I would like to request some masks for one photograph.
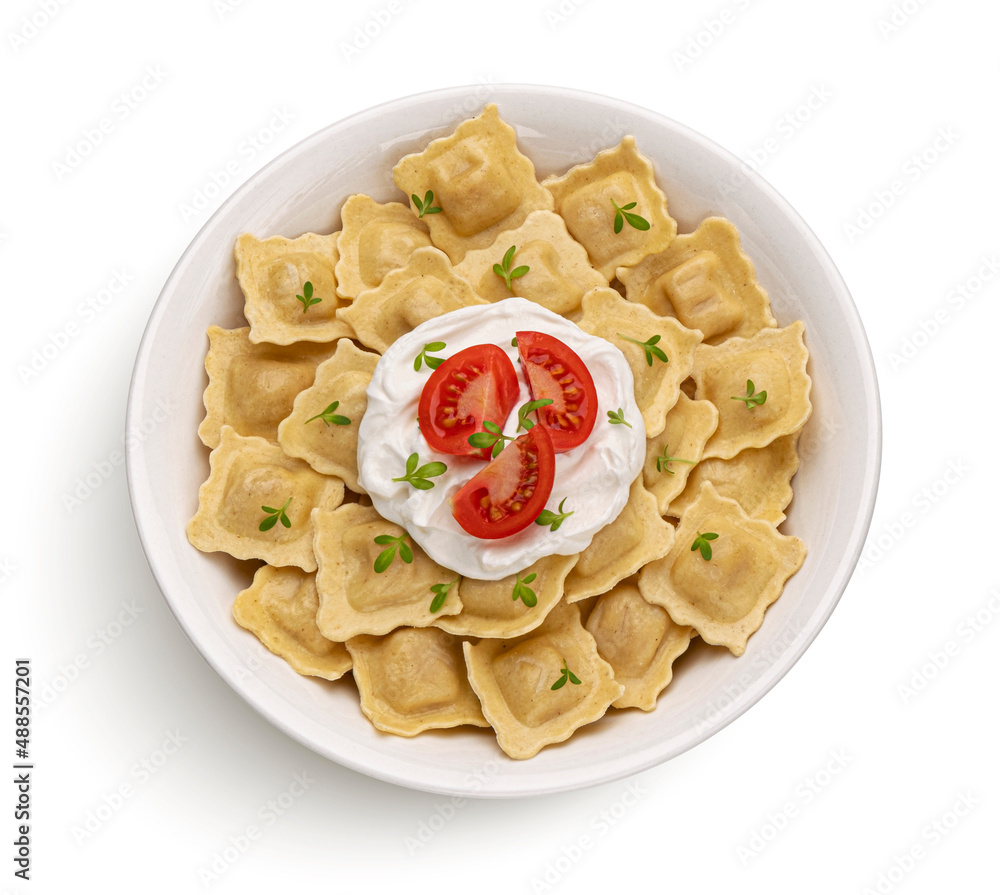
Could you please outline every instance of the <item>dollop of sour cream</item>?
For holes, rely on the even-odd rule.
[[[368,405],[359,427],[358,458],[359,482],[382,517],[401,525],[433,561],[464,576],[494,581],[520,571],[547,555],[570,555],[585,549],[599,530],[616,518],[627,502],[630,486],[643,467],[646,448],[645,427],[635,400],[632,373],[621,351],[605,339],[587,334],[574,323],[534,303],[516,296],[493,304],[463,308],[431,319],[395,341],[380,359],[367,391]],[[515,435],[518,407],[531,398],[512,340],[518,330],[545,332],[563,341],[580,356],[593,377],[598,397],[597,419],[589,439],[572,450],[556,454],[554,486],[545,508],[555,511],[565,497],[564,512],[572,512],[554,533],[549,527],[535,524],[508,538],[484,541],[469,534],[453,519],[450,502],[454,494],[485,466],[485,460],[439,453],[430,448],[420,432],[417,422],[419,396],[432,371],[425,365],[415,372],[414,361],[428,342],[445,342],[447,348],[431,353],[444,358],[478,344],[495,344],[508,354],[517,371],[522,393],[504,428],[504,435]],[[417,452],[420,465],[439,460],[448,466],[430,490],[417,490],[407,483],[392,481],[406,472],[406,460]],[[608,412],[620,409],[631,426],[609,423]]]

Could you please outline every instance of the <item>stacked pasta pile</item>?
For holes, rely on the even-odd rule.
[[[528,758],[616,708],[652,710],[694,635],[739,654],[806,555],[802,542],[779,531],[798,464],[796,440],[811,411],[802,323],[779,328],[731,222],[709,217],[692,233],[679,235],[651,166],[630,139],[543,183],[493,105],[397,165],[392,174],[411,206],[354,195],[341,208],[342,230],[328,235],[240,237],[235,249],[248,326],[233,330],[210,327],[202,441],[211,449],[209,474],[187,534],[195,548],[263,561],[250,586],[235,598],[234,618],[301,674],[336,680],[352,669],[363,711],[378,729],[403,736],[460,725],[493,726],[502,749],[512,758]],[[383,352],[417,325],[457,309],[504,300],[515,294],[557,313],[619,348],[633,373],[635,397],[646,428],[646,460],[621,513],[576,556],[551,555],[497,582],[462,577],[434,562],[405,531],[376,512],[358,480],[358,426],[366,411],[366,390]],[[513,245],[521,273],[512,279],[505,255]]]

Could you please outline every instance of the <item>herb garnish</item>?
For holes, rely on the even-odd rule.
[[[422,202],[416,194],[411,194],[411,198],[418,212],[418,217],[421,218],[426,214],[436,214],[442,211],[441,207],[436,207],[432,206],[433,198],[433,191],[428,190],[426,193]]]
[[[628,222],[630,226],[637,230],[645,231],[650,229],[650,224],[646,219],[635,213],[629,211],[638,204],[634,201],[623,206],[619,207],[615,201],[611,199],[612,204],[615,208],[614,227],[614,232],[617,234],[622,231],[624,222]]]
[[[446,342],[436,341],[425,344],[423,350],[418,354],[414,360],[413,369],[418,372],[421,368],[422,363],[426,363],[429,368],[433,370],[440,366],[444,359],[432,356],[428,353],[446,349]]]
[[[563,661],[562,674],[551,687],[550,690],[557,690],[563,687],[568,681],[574,685],[578,685],[582,683],[580,679],[568,668],[568,664],[564,658]]]
[[[623,410],[620,406],[616,411],[608,411],[607,413],[610,424],[622,424],[632,429],[632,425],[624,419]]]
[[[311,281],[306,281],[303,287],[303,294],[297,294],[295,298],[303,304],[303,314],[307,311],[309,307],[324,300],[318,297],[314,297],[314,288]]]
[[[418,468],[419,455],[415,452],[408,456],[406,464],[406,472],[403,476],[392,478],[392,482],[407,482],[418,490],[431,490],[435,483],[428,481],[428,478],[442,475],[447,469],[447,465],[439,461],[430,462]]]
[[[513,602],[521,599],[525,606],[530,607],[536,606],[537,602],[537,596],[533,589],[527,586],[536,579],[537,573],[532,572],[522,579],[519,574],[516,574],[516,581],[512,593]]]
[[[528,414],[553,403],[553,399],[540,399],[527,402],[518,409],[518,424],[517,431],[523,430],[528,431],[534,427],[535,422],[527,418]]]
[[[732,400],[744,401],[748,410],[752,410],[754,406],[758,406],[765,403],[767,396],[766,390],[760,392],[755,394],[755,387],[753,381],[748,379],[747,382],[747,392],[745,396],[731,396]]]
[[[267,531],[274,527],[279,520],[285,528],[291,528],[291,523],[285,511],[289,505],[293,498],[289,497],[281,508],[275,508],[262,505],[261,509],[267,514],[264,519],[259,523],[259,531]]]
[[[664,472],[673,475],[674,471],[668,468],[671,462],[679,462],[691,465],[695,465],[696,461],[670,456],[668,453],[669,445],[665,445],[662,454],[656,458],[656,468],[658,472]]]
[[[430,613],[437,613],[443,606],[450,590],[459,580],[458,576],[451,582],[432,585],[430,589],[435,595],[431,603],[430,608]]]
[[[704,533],[698,532],[697,536],[691,548],[692,551],[700,550],[703,559],[707,561],[712,559],[712,549],[709,542],[718,538],[719,534],[712,532]]]
[[[506,442],[515,440],[516,436],[508,436],[504,435],[500,426],[488,420],[483,423],[484,431],[475,433],[468,438],[468,443],[474,447],[482,449],[492,448],[491,456],[495,458],[504,448]],[[534,427],[535,422],[529,419],[527,415],[532,412],[553,403],[553,399],[540,399],[527,402],[518,409],[518,425],[516,431],[524,430],[528,431]]]
[[[566,499],[565,497],[560,501],[557,513],[544,508],[535,521],[535,525],[550,526],[550,531],[554,532],[558,530],[564,520],[570,516],[573,515],[574,511],[564,512],[563,508]]]
[[[341,426],[351,424],[350,418],[335,413],[339,405],[339,401],[334,401],[324,409],[321,413],[306,420],[305,424],[321,418],[327,427],[331,424]]]
[[[646,360],[648,366],[652,366],[654,357],[665,363],[668,363],[668,358],[664,351],[656,345],[662,337],[658,334],[650,337],[647,341],[643,342],[625,335],[621,333],[617,333],[618,336],[643,348]]]
[[[405,531],[402,535],[395,537],[387,534],[376,536],[373,541],[380,546],[390,545],[378,555],[374,562],[373,568],[376,573],[384,572],[394,560],[398,548],[401,559],[406,563],[413,563],[413,554],[411,548],[404,542],[408,535]]]
[[[511,280],[517,278],[521,277],[528,273],[530,269],[527,265],[522,265],[511,270],[511,266],[517,246],[512,245],[503,256],[502,263],[495,263],[493,267],[493,272],[504,280],[508,291],[512,291]]]

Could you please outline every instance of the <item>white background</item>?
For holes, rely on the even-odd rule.
[[[272,892],[286,889],[517,892],[715,891],[849,893],[996,891],[994,853],[1000,824],[996,686],[1000,673],[1000,575],[997,571],[996,373],[998,216],[997,6],[984,0],[810,3],[793,0],[691,0],[684,2],[399,0],[351,5],[305,0],[181,0],[158,7],[122,0],[5,0],[1,13],[0,275],[5,316],[0,332],[4,410],[0,544],[3,665],[12,679],[14,657],[32,658],[36,701],[33,723],[33,880],[13,877],[13,807],[3,808],[0,888],[7,892]],[[633,780],[521,802],[473,801],[456,808],[445,798],[383,784],[327,762],[270,727],[218,679],[177,626],[147,569],[134,529],[120,454],[130,373],[145,321],[176,259],[225,196],[277,154],[323,126],[384,100],[436,87],[503,82],[561,84],[619,97],[683,121],[756,166],[816,230],[848,282],[868,332],[880,379],[885,430],[882,482],[865,558],[829,623],[801,661],[759,704],[703,745]],[[75,167],[66,153],[105,117],[111,128]],[[203,210],[185,209],[231,161],[236,173]],[[128,284],[98,312],[80,308],[119,274]],[[367,45],[354,47],[358,32],[382,10],[387,24]],[[101,483],[75,504],[79,482],[96,471]],[[18,372],[47,347],[49,358],[36,376]],[[302,792],[279,816],[266,806],[291,791]],[[13,762],[13,728],[0,754]],[[8,783],[1,804],[13,806],[17,791]]]

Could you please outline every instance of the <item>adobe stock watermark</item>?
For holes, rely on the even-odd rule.
[[[0,561],[0,586],[8,583],[17,571],[18,567],[13,562],[9,556],[4,556]]]
[[[616,147],[629,132],[630,128],[627,123],[616,118],[611,117],[604,119],[603,126],[596,136],[585,145],[575,148],[569,159],[570,165],[589,163],[601,151]],[[598,122],[594,122],[594,127],[597,128]]]
[[[225,845],[213,852],[209,862],[198,868],[198,876],[205,888],[209,888],[226,874],[250,848],[251,844],[261,839],[265,831],[274,825],[309,789],[317,781],[305,771],[295,773],[289,784],[283,791],[260,807],[256,815],[256,822],[249,824],[237,833],[228,837]]]
[[[791,108],[776,119],[768,136],[757,145],[743,152],[740,159],[742,164],[739,169],[732,172],[721,184],[721,192],[725,195],[729,195],[738,189],[748,178],[748,172],[759,173],[770,159],[774,156],[808,125],[835,97],[833,90],[822,84],[812,86],[806,94]]]
[[[340,41],[339,48],[346,62],[351,63],[354,58],[360,55],[376,40],[383,34],[404,10],[403,0],[389,0],[386,4],[371,11],[363,22],[355,27],[349,37]],[[412,5],[412,0],[407,0],[407,5]]]
[[[888,210],[932,169],[962,138],[951,126],[937,128],[935,137],[903,161],[900,172],[886,184],[876,189],[869,198],[857,206],[853,220],[842,225],[849,245],[853,245],[873,228],[885,215]]]
[[[617,800],[606,808],[591,817],[586,828],[588,832],[580,834],[567,844],[561,846],[558,853],[545,863],[540,873],[531,877],[530,884],[533,893],[550,892],[563,881],[582,860],[587,853],[594,849],[647,793],[639,781],[635,780],[627,784]]]
[[[271,109],[267,122],[240,140],[236,147],[235,154],[225,161],[219,168],[211,170],[205,180],[194,189],[188,201],[180,203],[179,212],[184,223],[199,216],[215,205],[217,201],[228,193],[228,188],[233,185],[241,171],[269,147],[271,143],[295,121],[295,113],[283,105]]]
[[[82,846],[93,838],[137,793],[142,786],[149,782],[188,741],[188,737],[182,736],[179,730],[167,731],[159,746],[131,766],[129,774],[129,781],[125,781],[109,793],[102,793],[100,803],[87,811],[82,821],[72,827],[71,832],[78,846]]]
[[[467,93],[444,111],[440,119],[443,124],[453,125],[458,121],[480,113],[495,92],[493,75],[489,73],[479,76],[477,85],[471,87]]]
[[[928,514],[943,501],[956,485],[971,472],[971,468],[964,460],[949,460],[941,474],[914,495],[910,503],[914,511],[904,511],[894,520],[884,523],[881,532],[870,534],[857,567],[858,572],[862,573],[871,569],[885,556]]]
[[[970,790],[957,793],[951,806],[922,827],[918,838],[912,841],[903,851],[893,855],[887,865],[878,871],[873,882],[861,889],[861,895],[888,895],[913,872],[922,861],[939,845],[949,837],[980,803],[981,798]]]
[[[164,82],[169,74],[159,64],[146,66],[142,75],[132,86],[122,91],[111,101],[109,111],[90,125],[83,128],[78,135],[67,143],[60,159],[53,159],[50,164],[57,182],[62,182],[67,176],[78,171],[83,164],[125,122],[129,119]]]
[[[586,4],[589,0],[559,0],[559,3],[554,3],[547,7],[545,11],[545,18],[551,30],[554,31],[574,15],[578,9]]]
[[[469,803],[469,798],[453,796],[444,802],[435,802],[432,811],[418,823],[414,835],[404,836],[404,844],[408,852],[412,856],[422,849],[456,817],[458,811]],[[464,778],[463,783],[466,788],[473,793],[480,792],[487,782],[499,772],[501,766],[496,762],[491,760],[481,764]]]
[[[927,653],[922,661],[911,668],[906,680],[897,684],[896,692],[904,706],[908,704],[920,694],[948,668],[994,621],[1000,614],[1000,591],[992,589],[988,600],[974,613],[966,614],[955,627],[954,636]]]
[[[894,372],[907,365],[943,331],[955,319],[955,315],[966,307],[991,283],[1000,271],[996,251],[978,258],[974,272],[948,290],[943,299],[928,317],[918,319],[917,325],[902,337],[898,350],[888,352],[887,357]]]
[[[877,20],[876,24],[880,34],[884,40],[889,40],[897,34],[918,14],[930,0],[904,0],[893,4],[890,10]]]
[[[855,759],[842,747],[830,751],[827,759],[819,769],[796,785],[790,797],[777,809],[767,814],[763,822],[753,830],[746,842],[737,845],[736,854],[744,866],[764,852],[801,814],[803,809],[812,803],[843,771]]]
[[[77,477],[71,488],[61,494],[60,499],[65,510],[71,514],[103,486],[125,463],[125,452],[132,447],[141,444],[155,431],[174,414],[177,408],[169,399],[160,397],[156,399],[153,412],[139,424],[131,427],[123,438],[120,447],[113,449],[100,459],[92,463],[89,470]]]
[[[749,9],[752,0],[734,0],[713,15],[702,20],[700,28],[689,36],[681,50],[674,50],[671,54],[671,59],[679,72],[683,72],[686,67],[695,63],[739,18],[739,14]]]
[[[79,653],[67,664],[59,664],[55,675],[51,680],[41,683],[34,694],[33,701],[36,710],[42,711],[48,708],[78,680],[83,672],[92,667],[93,661],[101,656],[129,630],[139,616],[146,610],[138,605],[134,598],[129,601],[121,601],[116,615],[107,623],[91,634],[85,642],[86,651]]]
[[[242,7],[246,0],[213,0],[212,6],[219,20],[222,21]]]
[[[8,32],[8,43],[15,54],[19,53],[33,41],[60,13],[64,7],[70,4],[71,0],[39,0],[29,14],[21,16],[17,27]]]
[[[97,320],[109,306],[125,293],[126,287],[136,279],[125,267],[117,267],[112,270],[104,286],[91,295],[83,299],[76,305],[74,316],[52,329],[48,329],[45,341],[32,350],[31,355],[16,366],[16,371],[23,385],[27,386],[40,375],[77,339]]]

